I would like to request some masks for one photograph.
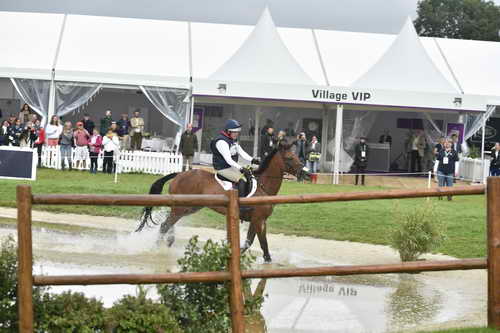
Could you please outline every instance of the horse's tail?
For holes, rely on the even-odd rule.
[[[177,176],[177,173],[172,173],[159,179],[153,183],[150,189],[149,194],[161,194],[163,190],[164,185],[169,181]],[[152,218],[152,213],[153,207],[144,207],[141,217],[141,222],[137,229],[136,228],[136,232],[140,232],[148,224],[148,220],[150,220],[152,224],[157,224]]]

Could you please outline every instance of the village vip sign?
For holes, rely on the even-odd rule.
[[[36,180],[36,170],[37,158],[32,149],[16,147],[0,147],[0,178],[9,179],[19,179]]]
[[[367,102],[372,96],[370,92],[362,91],[339,92],[327,90],[316,89],[312,89],[312,97],[315,99],[329,100],[337,102]]]

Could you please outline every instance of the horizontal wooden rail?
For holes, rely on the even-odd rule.
[[[413,273],[435,271],[485,269],[487,266],[487,262],[485,258],[476,258],[474,259],[448,260],[446,261],[419,261],[394,264],[376,265],[357,265],[322,267],[251,270],[241,272],[242,278],[283,278],[317,276],[329,276],[398,273]],[[51,285],[76,285],[121,284],[138,284],[171,283],[214,282],[221,282],[230,280],[230,272],[204,272],[202,273],[194,272],[189,273],[145,274],[129,274],[117,275],[113,274],[95,275],[71,276],[34,276],[34,285],[42,286]]]
[[[445,196],[452,195],[476,195],[485,193],[485,186],[479,184],[478,186],[456,187],[444,187],[432,189],[397,190],[381,191],[361,192],[321,194],[288,195],[278,196],[261,196],[239,199],[240,205],[246,206],[251,205],[276,204],[301,203],[312,203],[325,202],[346,201],[367,200],[390,199],[396,199]]]
[[[224,195],[110,195],[76,194],[51,194],[49,195],[33,195],[33,204],[60,205],[106,205],[129,206],[227,206],[230,200]]]

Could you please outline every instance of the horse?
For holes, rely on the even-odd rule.
[[[295,154],[290,150],[291,145],[281,142],[278,147],[271,151],[264,159],[257,170],[253,173],[257,179],[257,189],[254,195],[259,196],[277,195],[282,184],[284,173],[295,175],[299,179],[310,179],[310,174]],[[168,191],[170,195],[181,194],[224,194],[225,190],[216,180],[213,173],[205,170],[196,169],[185,172],[169,174],[152,183],[149,194],[161,194],[166,183],[171,181]],[[241,249],[243,254],[251,246],[257,234],[266,264],[271,262],[271,256],[269,252],[266,233],[266,222],[273,211],[273,206],[269,204],[252,207],[240,207],[240,220],[250,222],[246,240]],[[181,218],[195,213],[204,207],[172,207],[168,216],[160,227],[160,241],[168,231],[167,246],[171,246],[175,239],[172,228]],[[152,219],[152,207],[144,207],[140,224],[136,231],[141,231],[150,221],[154,224],[158,224]],[[209,207],[220,214],[226,215],[227,211],[226,207]]]

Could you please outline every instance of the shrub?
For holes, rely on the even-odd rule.
[[[157,287],[161,302],[169,307],[186,332],[229,332],[231,325],[229,303],[229,282],[224,283],[191,283],[181,284],[159,285]],[[198,239],[195,235],[187,245],[183,257],[178,260],[181,272],[225,271],[226,270],[231,251],[225,242],[218,243],[208,240],[201,250]],[[245,299],[245,314],[250,315],[260,310],[264,297],[260,295],[248,295]],[[255,261],[255,257],[245,253],[241,258],[241,264],[242,270],[249,269]],[[243,287],[248,290],[250,286],[250,280],[243,280]]]
[[[43,295],[43,307],[40,320],[37,326],[42,332],[78,332],[83,333],[100,332],[104,332],[105,327],[103,303],[95,298],[88,298],[82,293],[67,291],[59,294],[53,294],[47,293]]]
[[[0,248],[0,331],[14,332],[18,330],[18,309],[17,286],[17,251],[15,242],[11,235],[1,240]],[[40,315],[42,311],[42,297],[47,289],[47,288],[34,287],[33,290],[33,296],[35,323],[40,322]]]
[[[438,214],[434,205],[429,202],[423,205],[407,211],[403,213],[397,207],[395,215],[397,227],[391,234],[390,242],[392,247],[398,251],[402,261],[412,261],[417,260],[420,255],[433,251],[442,244],[445,239],[445,230],[443,222]]]
[[[145,287],[139,286],[137,296],[126,295],[115,303],[112,308],[108,309],[106,313],[106,318],[108,329],[113,332],[135,332],[140,333],[159,332],[180,333],[182,332],[175,318],[170,311],[165,305],[158,303],[146,298],[147,293]]]

